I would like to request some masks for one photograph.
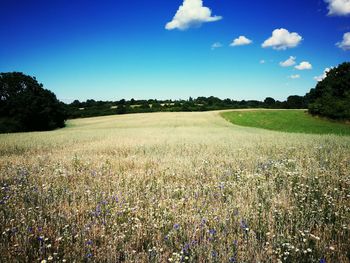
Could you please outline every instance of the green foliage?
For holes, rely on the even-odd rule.
[[[318,83],[315,88],[310,90],[310,91],[306,96],[309,101],[309,109],[310,113],[317,115],[324,116],[334,119],[350,119],[350,63],[344,63],[335,68],[331,69],[327,74],[327,77]]]
[[[330,121],[325,119],[314,117],[300,110],[267,110],[263,111],[240,111],[226,112],[222,113],[222,116],[229,121],[235,124],[244,126],[262,128],[272,130],[290,132],[304,133],[327,134],[350,135],[350,125],[338,122]]]
[[[64,126],[65,117],[64,107],[63,103],[59,102],[54,94],[50,91],[43,88],[43,85],[38,83],[36,79],[18,72],[14,72],[12,73],[0,73],[0,132],[38,131],[49,130]]]
[[[303,109],[307,108],[307,103],[305,97],[294,95],[288,97],[284,108],[291,109]]]

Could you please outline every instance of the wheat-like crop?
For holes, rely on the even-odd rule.
[[[199,113],[160,113],[127,115],[73,120],[68,122],[68,127],[57,131],[10,134],[0,134],[0,262],[212,262],[350,262],[350,137],[330,135],[312,135],[275,132],[231,125],[215,112]]]

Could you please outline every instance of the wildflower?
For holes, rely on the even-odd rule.
[[[46,263],[48,262],[44,259],[40,262],[42,263]]]
[[[234,257],[230,257],[229,260],[230,263],[235,263],[236,262],[236,258],[233,256]]]
[[[241,223],[240,224],[242,229],[246,230],[247,232],[249,229],[249,228],[246,222],[244,221],[246,220],[241,220]]]
[[[183,252],[185,253],[188,252],[189,248],[190,250],[190,244],[186,243],[183,248],[182,251]]]
[[[177,230],[181,227],[180,226],[179,224],[174,224],[174,226],[173,226],[175,230]]]
[[[320,259],[319,263],[326,263],[326,261],[323,257],[322,259]]]
[[[216,230],[214,229],[210,229],[209,232],[210,235],[215,235],[216,234]]]

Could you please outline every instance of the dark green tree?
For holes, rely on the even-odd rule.
[[[307,108],[307,105],[304,97],[303,96],[293,95],[288,97],[286,103],[285,102],[286,108],[291,109],[303,109]]]
[[[315,88],[311,89],[307,95],[306,93],[306,98],[309,103],[309,113],[335,119],[350,119],[350,62],[345,62],[337,67],[332,69],[328,72],[326,77],[322,81],[318,82]]]
[[[61,127],[64,127],[66,116],[64,104],[57,100],[55,94],[48,90],[43,88],[43,85],[38,83],[36,79],[18,72],[13,72],[11,73],[0,73],[0,132],[38,131],[49,130]]]
[[[269,108],[272,108],[275,104],[276,102],[274,98],[270,97],[266,97],[264,101],[265,106]]]

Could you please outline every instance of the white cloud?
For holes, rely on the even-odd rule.
[[[260,60],[260,64],[265,64],[267,62],[264,60]]]
[[[280,66],[283,67],[288,67],[292,66],[296,64],[295,59],[296,61],[296,57],[290,56],[287,60],[279,63]]]
[[[284,50],[288,48],[293,48],[299,45],[302,40],[302,38],[299,34],[295,32],[291,33],[287,30],[283,28],[279,28],[281,29],[276,29],[272,32],[272,36],[263,42],[262,47],[265,48],[271,47],[276,50]]]
[[[238,38],[234,39],[230,45],[231,46],[239,46],[248,45],[252,43],[252,40],[251,40],[244,36],[239,36]]]
[[[213,50],[217,48],[221,48],[223,46],[220,42],[216,42],[212,44],[211,49]]]
[[[319,76],[315,76],[314,79],[319,82],[323,80],[325,77],[326,79],[327,73],[332,69],[330,68],[326,68],[323,73],[323,74]]]
[[[325,0],[325,2],[329,4],[328,7],[329,12],[328,15],[337,15],[342,16],[349,15],[350,13],[350,0]]]
[[[343,39],[342,41],[337,43],[336,45],[340,48],[342,48],[344,50],[350,50],[350,32],[348,32],[343,35]]]
[[[308,62],[306,61],[304,61],[299,64],[300,65],[295,66],[296,69],[301,70],[308,70],[312,69],[312,65]]]
[[[184,30],[194,26],[199,26],[203,23],[217,21],[223,18],[220,16],[212,16],[211,11],[208,7],[203,7],[203,0],[184,0],[183,4],[180,6],[172,20],[172,21],[168,22],[165,27],[167,30],[171,30],[175,29]]]
[[[296,75],[290,75],[289,78],[294,79],[299,79],[300,77],[300,75],[298,74],[294,74]]]

